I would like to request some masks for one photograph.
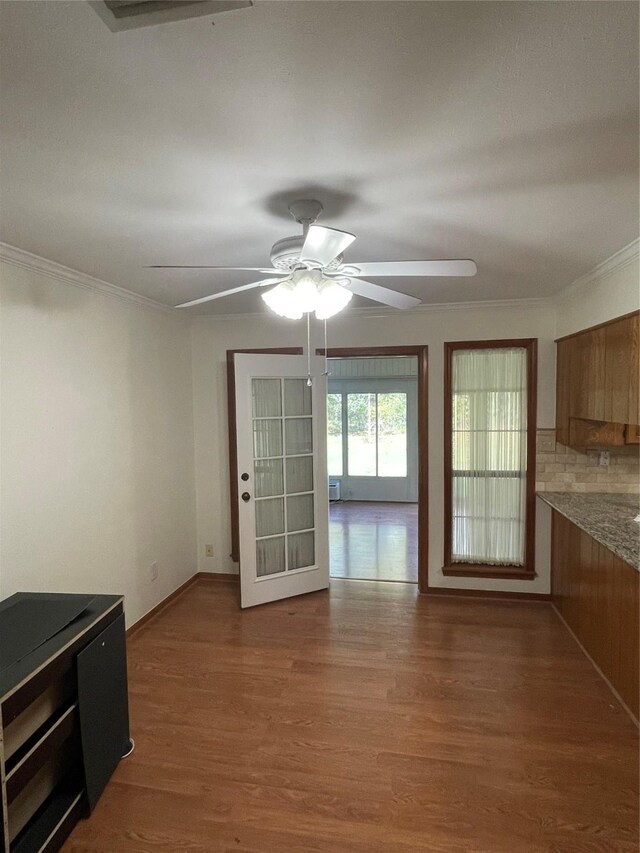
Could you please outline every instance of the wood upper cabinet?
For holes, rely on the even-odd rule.
[[[629,319],[631,326],[630,333],[629,331],[631,354],[630,359],[629,394],[629,417],[628,424],[636,426],[640,425],[640,314],[636,314],[636,316]]]
[[[556,439],[561,445],[569,446],[570,413],[573,407],[572,380],[574,372],[572,361],[575,353],[574,338],[557,341],[556,362]]]
[[[588,378],[587,387],[587,408],[590,418],[601,421],[615,420],[607,416],[606,407],[606,390],[607,386],[606,367],[606,327],[601,327],[590,332],[587,339],[587,357],[585,374]]]
[[[621,440],[594,442],[602,444],[623,442],[624,424],[638,425],[640,420],[639,378],[640,368],[640,312],[632,314],[557,341],[556,424],[557,440],[564,445],[576,444],[571,439],[571,419],[579,419],[617,425],[616,430],[593,430],[593,435],[617,435]],[[574,434],[585,435],[584,429],[573,429]]]
[[[618,321],[605,327],[606,337],[606,381],[605,420],[622,423],[631,423],[636,421],[636,414],[631,412],[632,364],[632,353],[634,334],[634,320],[637,326],[637,317]],[[637,383],[637,365],[636,367],[636,385]]]

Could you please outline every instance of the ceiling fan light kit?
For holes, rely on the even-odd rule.
[[[339,283],[324,276],[320,269],[301,269],[293,272],[290,279],[261,294],[263,300],[270,309],[280,316],[292,319],[301,319],[304,314],[315,312],[316,318],[322,320],[330,318],[347,306],[353,294]]]
[[[261,295],[265,304],[278,315],[292,319],[300,319],[305,314],[315,312],[316,317],[323,320],[336,314],[347,306],[353,293],[398,309],[406,309],[422,304],[420,299],[361,279],[362,275],[377,277],[473,276],[478,271],[473,260],[434,260],[344,263],[342,254],[356,238],[352,233],[313,224],[323,209],[322,204],[315,200],[298,200],[288,207],[292,215],[302,226],[304,234],[277,241],[271,249],[272,268],[242,268],[194,266],[182,267],[188,269],[248,270],[271,275],[285,275],[285,279],[264,279],[180,304],[176,308],[184,308],[214,300],[235,293],[272,284],[277,286]]]

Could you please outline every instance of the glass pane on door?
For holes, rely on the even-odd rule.
[[[312,441],[312,421],[311,417],[301,418],[286,418],[285,425],[285,447],[287,456],[293,455],[308,454],[312,453],[313,448]]]
[[[310,415],[312,403],[311,388],[305,379],[284,379],[284,407],[285,415],[289,416],[300,415]]]
[[[254,458],[261,458],[282,456],[282,423],[281,419],[269,419],[267,420],[254,420],[253,426],[254,446]]]
[[[256,541],[256,572],[258,577],[262,577],[286,571],[285,570],[285,541],[284,537],[275,537]]]
[[[270,459],[258,459],[254,461],[255,497],[265,497],[278,495],[282,495],[284,491],[283,460],[280,457]]]
[[[281,389],[279,379],[254,379],[252,387],[252,395],[253,417],[265,417],[280,416],[282,412]]]
[[[274,535],[275,534],[284,533],[284,502],[282,498],[276,498],[274,499],[268,499],[256,500],[255,509],[256,535],[258,537]]]
[[[287,531],[305,530],[313,528],[314,524],[314,503],[312,494],[307,494],[287,497]]]
[[[310,566],[314,564],[315,560],[314,533],[310,531],[288,536],[288,564],[289,570]]]
[[[287,490],[288,493],[310,492],[313,491],[313,456],[303,456],[299,457],[288,458],[286,462]]]

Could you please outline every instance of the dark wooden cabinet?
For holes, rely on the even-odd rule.
[[[125,633],[122,597],[116,596],[19,593],[0,603],[0,781],[2,813],[0,853],[52,853],[59,849],[79,817],[90,812],[119,760],[129,750],[129,732]]]
[[[559,443],[577,448],[618,446],[627,443],[628,426],[640,424],[639,397],[640,350],[640,312],[635,313],[558,340],[557,345],[556,402],[556,435]]]
[[[591,657],[637,719],[639,711],[639,654],[640,572],[598,542],[554,509],[552,517],[552,600],[558,611]]]

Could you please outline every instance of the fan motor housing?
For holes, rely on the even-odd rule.
[[[276,242],[271,248],[270,259],[275,268],[287,271],[291,271],[300,263],[299,258],[305,239],[304,235],[298,235],[290,237],[284,238]],[[339,255],[323,268],[329,270],[334,270],[339,268],[343,261],[343,256]]]

